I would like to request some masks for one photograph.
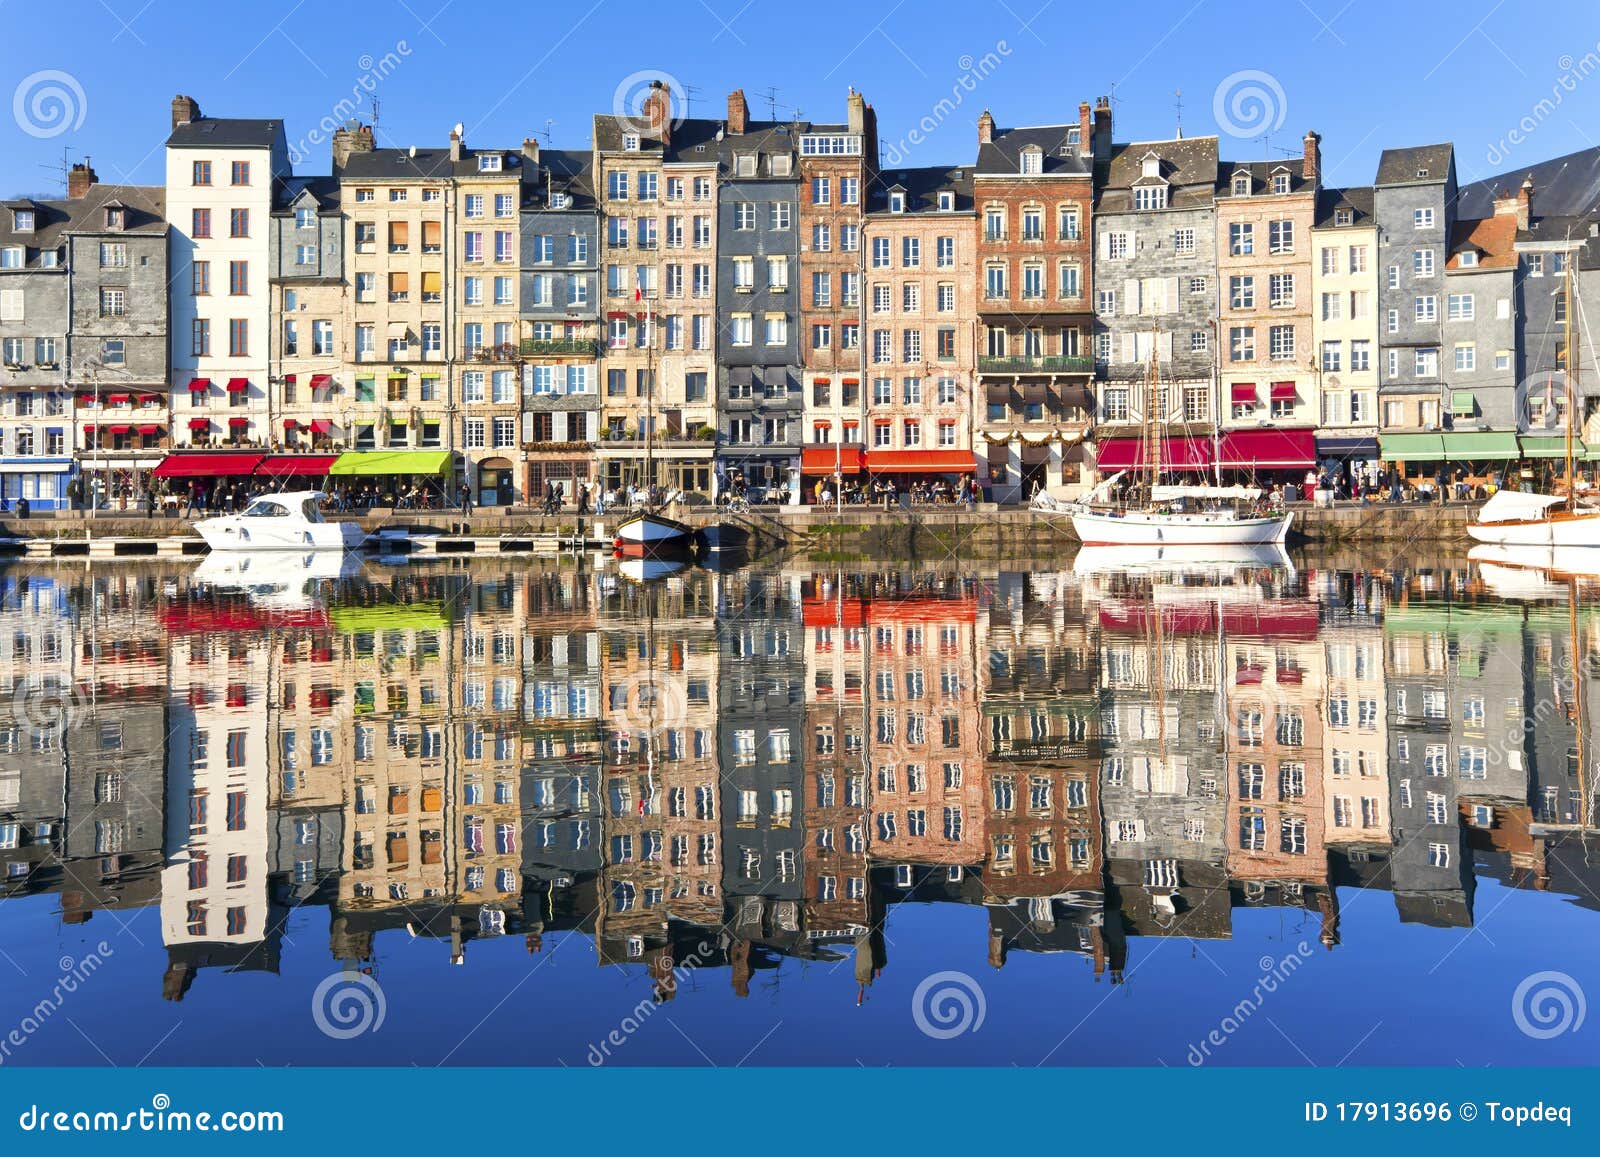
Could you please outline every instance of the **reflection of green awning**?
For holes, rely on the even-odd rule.
[[[1498,432],[1452,432],[1443,436],[1445,456],[1453,460],[1481,460],[1512,459],[1518,456],[1518,443],[1516,434],[1510,431]]]
[[[1443,634],[1459,640],[1499,641],[1526,631],[1566,633],[1571,628],[1567,604],[1559,598],[1550,602],[1505,604],[1454,604],[1436,601],[1423,601],[1387,608],[1384,617],[1385,634],[1414,635]],[[1600,607],[1582,607],[1579,621],[1590,625],[1600,614]]]
[[[1474,393],[1470,391],[1457,391],[1452,394],[1451,411],[1453,416],[1462,416],[1471,417],[1476,411],[1476,402]]]
[[[330,476],[427,475],[442,475],[450,471],[453,455],[448,451],[353,451],[343,453],[329,470]]]
[[[1379,440],[1382,461],[1427,461],[1440,460],[1445,457],[1443,438],[1440,434],[1381,434]]]
[[[438,630],[449,626],[449,618],[441,602],[427,601],[410,604],[387,604],[375,606],[335,606],[329,610],[329,619],[335,629],[342,633],[374,632],[380,630]]]
[[[1530,458],[1564,458],[1566,453],[1566,435],[1523,435],[1520,439],[1522,456]],[[1587,451],[1581,440],[1574,439],[1573,452],[1576,457],[1583,457]]]

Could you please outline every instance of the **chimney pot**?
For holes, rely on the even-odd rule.
[[[1086,101],[1081,101],[1079,107],[1079,139],[1078,150],[1079,156],[1089,156],[1092,151],[1093,133],[1092,106]]]
[[[201,117],[200,109],[196,101],[191,97],[181,94],[174,97],[171,103],[171,126],[174,130],[181,125],[198,121]]]
[[[985,109],[978,119],[978,138],[980,144],[992,144],[995,122],[989,110]]]
[[[1314,131],[1308,131],[1303,139],[1303,164],[1302,177],[1316,186],[1320,180],[1320,135]]]
[[[68,183],[68,198],[76,200],[87,196],[90,188],[97,182],[97,177],[89,162],[89,158],[85,157],[83,162],[73,164],[69,172]]]
[[[1531,172],[1525,178],[1518,191],[1516,200],[1518,228],[1524,231],[1530,227],[1531,219],[1531,204],[1534,188]]]
[[[727,104],[727,112],[728,132],[741,135],[747,131],[749,116],[748,104],[743,89],[737,89],[729,94]]]

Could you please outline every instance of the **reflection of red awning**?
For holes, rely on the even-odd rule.
[[[1317,604],[1308,600],[1271,599],[1251,606],[1230,606],[1223,610],[1223,629],[1230,637],[1247,637],[1304,642],[1314,641],[1317,637],[1319,620]],[[1279,682],[1287,682],[1283,674],[1284,668],[1278,668]]]
[[[1296,396],[1296,385],[1292,382],[1273,382],[1270,388],[1270,398],[1274,401],[1294,400]]]
[[[313,390],[324,388],[330,385],[332,381],[331,375],[327,374],[313,374],[310,385]]]
[[[802,606],[804,626],[809,627],[831,627],[848,628],[865,626],[866,620],[866,605],[863,600],[848,598],[814,598],[804,599]]]
[[[1308,429],[1282,430],[1276,428],[1227,432],[1222,438],[1220,462],[1223,466],[1274,469],[1310,468],[1316,464],[1315,433]]]
[[[117,425],[111,425],[106,427],[106,432],[115,435],[124,435],[130,433],[130,426],[126,424],[119,424]]]
[[[190,418],[188,425],[191,430],[205,430],[209,428],[210,423],[209,419],[201,417]]]
[[[1148,603],[1115,602],[1102,604],[1100,614],[1101,629],[1113,632],[1141,634],[1154,631],[1158,624],[1164,635],[1214,634],[1217,627],[1216,605],[1212,602],[1194,606],[1158,608]]]
[[[867,453],[867,469],[876,472],[891,472],[966,473],[975,471],[975,458],[970,450],[904,450],[894,451],[872,450]]]
[[[163,604],[159,611],[160,626],[168,634],[235,634],[262,630],[270,627],[291,628],[314,628],[326,626],[326,612],[320,608],[293,610],[266,610],[243,603],[188,602]]]
[[[858,445],[806,445],[802,450],[802,474],[830,474],[838,470],[848,474],[859,473],[864,467],[863,449]]]
[[[310,427],[311,434],[327,434],[332,432],[334,424],[331,420],[318,419],[311,422]]]
[[[205,686],[192,686],[189,692],[188,701],[191,706],[198,707],[204,706],[208,700],[208,694]]]
[[[1213,461],[1212,445],[1210,439],[1180,436],[1163,439],[1161,450],[1162,463],[1167,469],[1200,470],[1210,467]],[[1110,438],[1102,441],[1099,447],[1098,467],[1100,471],[1129,469],[1146,465],[1141,438]]]
[[[255,471],[257,476],[274,477],[325,477],[339,455],[306,454],[276,455],[267,457]]]
[[[1264,669],[1255,665],[1250,667],[1242,667],[1236,670],[1235,683],[1239,685],[1253,685],[1262,683],[1264,678]]]
[[[913,596],[908,598],[871,600],[865,605],[869,622],[903,621],[918,622],[973,622],[976,616],[977,602],[975,597],[942,598],[930,596]]]
[[[137,399],[141,405],[159,403],[164,400],[161,394],[140,394]]]
[[[325,712],[331,709],[333,701],[332,689],[324,688],[313,688],[310,693],[309,698],[311,709],[316,712]]]
[[[1254,383],[1235,383],[1230,388],[1231,404],[1244,404],[1255,405],[1258,399],[1257,388]]]
[[[240,377],[236,377],[229,380],[227,384],[227,392],[232,393],[240,393],[247,392],[249,388],[249,382],[247,378]]]
[[[1279,666],[1276,671],[1276,679],[1279,684],[1293,684],[1297,685],[1303,683],[1304,673],[1300,667]]]
[[[130,403],[130,395],[123,393],[114,393],[106,396],[106,403],[110,405],[123,405]]]
[[[210,452],[175,454],[164,459],[153,471],[153,476],[160,478],[187,478],[220,475],[236,476],[252,474],[265,456],[260,452]]]

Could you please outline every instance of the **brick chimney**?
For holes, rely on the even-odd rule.
[[[462,161],[464,149],[464,129],[459,124],[450,132],[449,145],[449,154],[452,162]]]
[[[174,97],[171,103],[171,126],[174,130],[181,125],[198,121],[201,117],[201,112],[197,102],[191,97],[184,95],[179,95]]]
[[[1111,154],[1113,125],[1112,120],[1112,108],[1108,96],[1103,95],[1097,98],[1094,114],[1093,153],[1096,160],[1108,160]]]
[[[68,185],[68,195],[69,199],[77,200],[86,197],[91,187],[97,182],[97,177],[86,156],[84,162],[73,164],[69,172]]]
[[[1316,186],[1320,180],[1320,146],[1321,136],[1314,131],[1308,131],[1303,138],[1303,158],[1302,177]]]
[[[1513,193],[1509,194],[1502,191],[1497,185],[1493,191],[1493,208],[1495,216],[1513,216],[1519,213],[1521,199],[1520,195]]]
[[[1519,188],[1516,198],[1516,211],[1519,230],[1525,230],[1529,228],[1531,220],[1531,204],[1534,186],[1530,173]]]
[[[1079,106],[1079,139],[1078,152],[1079,156],[1089,156],[1092,150],[1093,130],[1093,125],[1091,105],[1084,100]]]
[[[989,111],[985,109],[978,119],[978,137],[980,145],[992,143],[995,124],[994,119]]]
[[[746,98],[742,89],[737,89],[729,94],[727,102],[727,123],[729,132],[735,134],[744,134],[747,130],[749,119],[749,111]]]
[[[659,79],[651,82],[650,91],[643,104],[643,110],[649,130],[664,147],[670,144],[671,130],[671,96],[669,87]]]
[[[849,91],[847,102],[847,126],[850,133],[861,134],[865,131],[865,121],[866,105],[863,96],[852,87]]]
[[[540,159],[540,146],[538,140],[532,137],[528,137],[523,139],[521,151],[524,160],[536,165]]]
[[[331,147],[333,168],[338,169],[344,166],[351,155],[358,153],[369,153],[374,151],[375,145],[373,131],[369,125],[357,124],[352,127],[342,127],[334,132]]]

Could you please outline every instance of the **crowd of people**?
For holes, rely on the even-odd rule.
[[[865,485],[855,479],[842,479],[836,491],[832,478],[819,479],[810,489],[814,504],[825,506],[840,503],[848,505],[880,505],[886,509],[896,506],[904,496],[914,505],[959,505],[972,509],[982,498],[981,489],[971,477],[963,477],[954,484],[943,478],[933,480],[915,479],[905,486],[894,478],[875,478]]]

